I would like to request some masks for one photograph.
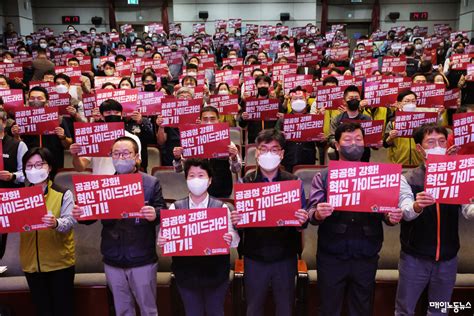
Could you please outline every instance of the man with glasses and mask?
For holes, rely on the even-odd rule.
[[[348,315],[372,315],[372,308],[378,259],[383,240],[383,232],[382,221],[389,225],[395,225],[402,219],[402,213],[400,209],[387,213],[335,211],[333,206],[327,202],[327,182],[328,168],[316,174],[312,181],[308,215],[311,223],[318,226],[317,268],[319,293],[321,298],[320,315],[325,316],[340,316],[345,293],[347,291]],[[348,122],[340,124],[335,133],[335,146],[338,152],[340,161],[361,161],[364,151],[364,132],[359,123]]]
[[[75,143],[71,145],[70,149],[72,156],[74,169],[79,172],[83,171],[87,168],[92,167],[93,174],[107,175],[111,175],[115,173],[115,169],[113,165],[111,157],[79,157],[78,155],[82,150],[82,145]],[[108,99],[101,104],[99,108],[102,119],[106,122],[118,122],[122,121],[122,113],[123,109],[120,103],[112,99]],[[125,130],[125,136],[133,139],[138,144],[139,152],[142,152],[142,148],[140,140],[137,136]]]
[[[248,316],[258,316],[263,314],[268,288],[271,284],[273,295],[273,300],[276,306],[277,315],[292,315],[294,299],[295,281],[297,270],[297,255],[301,250],[301,229],[306,223],[308,216],[305,207],[306,201],[302,185],[301,190],[302,207],[295,212],[295,217],[302,226],[296,227],[241,228],[241,252],[244,257],[244,282]],[[281,170],[281,163],[284,153],[285,139],[282,133],[273,129],[260,131],[256,139],[257,148],[256,157],[258,164],[258,169],[244,177],[243,183],[276,182],[299,179],[292,174]],[[234,210],[231,214],[232,224],[237,225],[243,215]]]
[[[423,163],[415,169],[411,170],[402,178],[400,192],[399,206],[403,211],[403,218],[400,237],[401,247],[399,266],[399,277],[395,309],[395,315],[414,315],[418,300],[424,290],[428,287],[428,302],[450,302],[453,289],[455,284],[458,262],[457,256],[460,246],[458,228],[459,212],[460,210],[466,219],[474,219],[474,204],[467,204],[461,205],[436,203],[434,197],[424,189],[427,156],[432,155],[456,154],[455,145],[447,149],[447,139],[448,133],[445,128],[434,124],[425,124],[415,130],[413,136],[417,149],[423,158]],[[447,315],[434,306],[429,306],[428,315]]]
[[[156,226],[160,221],[160,209],[166,209],[166,204],[163,198],[160,184],[157,178],[139,171],[140,161],[140,155],[138,143],[134,139],[127,137],[121,137],[116,140],[111,149],[111,159],[117,175],[138,173],[142,176],[145,204],[139,211],[144,217],[115,220],[102,220],[102,229],[101,252],[103,256],[104,270],[109,287],[113,293],[115,311],[117,315],[135,315],[135,305],[139,306],[141,315],[158,315],[156,303],[157,275],[157,257],[155,244],[156,238]],[[78,221],[83,213],[81,207],[75,206],[73,210],[73,215]],[[83,224],[91,224],[96,221],[84,221]]]

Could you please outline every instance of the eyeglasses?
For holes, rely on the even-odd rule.
[[[265,154],[269,152],[271,152],[273,154],[278,154],[280,153],[282,149],[280,148],[274,147],[270,149],[268,149],[264,147],[259,147],[258,150],[260,153]]]
[[[114,159],[118,159],[122,157],[122,158],[126,159],[130,159],[132,157],[133,153],[128,151],[123,151],[125,152],[114,152],[110,153],[110,156]]]
[[[436,147],[436,143],[437,144],[441,147],[446,147],[447,143],[447,141],[446,139],[442,139],[438,140],[431,139],[427,141],[426,140],[426,144],[430,147],[428,148],[432,148]]]
[[[34,166],[34,168],[39,170],[43,168],[44,165],[48,165],[47,164],[46,162],[37,162],[33,164],[28,164],[25,166],[25,170],[32,170],[33,168]]]

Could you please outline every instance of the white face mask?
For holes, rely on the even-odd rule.
[[[56,91],[61,94],[64,94],[68,92],[68,90],[67,86],[61,84],[56,86]]]
[[[40,43],[39,46],[44,49],[47,48],[48,44],[47,46],[47,43]]]
[[[308,45],[308,49],[314,49],[317,47],[314,45]]]
[[[25,170],[26,176],[29,182],[33,184],[36,184],[44,182],[48,177],[49,175],[48,170],[44,168],[40,169],[33,168],[30,170]]]
[[[12,63],[13,61],[9,59],[6,58],[2,61],[5,63]]]
[[[218,93],[218,95],[227,95],[230,93],[226,90],[219,90]]]
[[[209,184],[209,179],[207,178],[193,178],[195,179],[187,180],[187,185],[189,190],[192,194],[196,196],[200,196],[205,192],[207,191]]]
[[[303,112],[306,107],[306,102],[303,100],[296,100],[291,102],[291,108],[296,112]]]
[[[114,74],[114,70],[112,69],[106,69],[108,70],[104,70],[105,75],[108,76],[113,76]]]
[[[143,57],[145,54],[145,52],[140,52],[142,51],[136,53],[138,57]]]
[[[430,155],[446,155],[446,148],[442,148],[444,147],[437,146],[437,147],[429,149],[425,149],[426,156],[428,157]]]
[[[266,152],[268,153],[263,154],[258,157],[258,163],[260,167],[264,170],[268,171],[272,171],[276,169],[279,165],[281,161],[281,159],[279,155],[278,154],[274,154],[270,152]]]
[[[415,112],[416,110],[416,104],[412,103],[408,103],[404,105],[403,106],[403,111],[406,112]]]
[[[423,46],[421,44],[417,44],[416,46],[415,44],[415,49],[418,50],[422,50]]]

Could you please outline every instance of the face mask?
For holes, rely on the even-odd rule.
[[[21,51],[20,50],[19,55],[23,55],[23,56],[27,55],[27,52],[25,51]]]
[[[136,161],[133,159],[113,159],[113,163],[114,167],[118,174],[125,174],[132,173],[135,169],[136,165]]]
[[[258,163],[260,167],[264,170],[268,171],[272,171],[276,169],[279,165],[281,161],[281,159],[279,155],[271,153],[272,152],[268,152],[264,154],[263,154],[258,157]]]
[[[94,37],[95,37],[96,33],[97,32],[91,32],[91,36]]]
[[[205,192],[207,191],[209,180],[208,178],[202,178],[204,179],[198,178],[193,178],[195,179],[187,180],[187,185],[189,190],[192,194],[196,196],[200,196]]]
[[[107,122],[122,122],[122,117],[119,115],[107,115],[109,116],[104,116],[104,121]]]
[[[230,93],[226,90],[219,90],[218,93],[218,95],[227,95]]]
[[[308,48],[311,49],[315,49],[316,48],[315,45],[309,45]]]
[[[241,33],[240,32],[236,32],[235,35],[236,37],[240,37],[241,35]]]
[[[66,52],[70,52],[71,50],[72,49],[68,46],[64,46],[66,47],[63,47],[63,51]]]
[[[306,107],[306,102],[303,100],[296,100],[291,103],[291,108],[296,112],[303,112]]]
[[[310,33],[313,34],[317,33],[316,32],[316,29],[310,29]]]
[[[146,54],[143,52],[137,52],[137,56],[140,57],[142,57]]]
[[[134,44],[138,46],[142,45],[142,42],[137,42]]]
[[[187,75],[189,76],[196,77],[197,75],[197,73],[195,72],[188,72]]]
[[[30,107],[44,107],[46,102],[37,100],[34,101],[29,101],[28,104]]]
[[[32,45],[33,43],[33,41],[31,40],[27,40],[26,43],[28,45]]]
[[[47,170],[43,168],[41,169],[32,168],[31,170],[25,170],[26,176],[29,182],[33,184],[38,184],[43,182],[47,179],[49,175]]]
[[[437,147],[429,149],[425,149],[426,156],[428,157],[430,155],[446,155],[446,148],[443,148],[439,146],[437,146]]]
[[[359,109],[359,107],[360,101],[356,99],[352,99],[347,102],[348,109],[351,111],[355,111]]]
[[[353,144],[354,145],[346,146],[341,146],[340,148],[340,152],[345,159],[349,161],[359,161],[363,155],[364,151],[364,146],[360,146]]]
[[[179,45],[183,44],[182,43],[182,40],[176,40],[176,44]]]
[[[420,50],[424,47],[420,44],[416,44],[418,45],[415,45],[415,48],[416,50]]]
[[[39,46],[44,49],[46,49],[48,45],[46,44],[48,43],[40,43]]]
[[[148,84],[144,85],[144,91],[146,91],[150,92],[155,91],[155,85],[153,84]]]
[[[6,59],[6,58],[2,61],[5,63],[12,63],[13,61],[9,59]]]
[[[152,40],[152,42],[157,42],[158,40],[158,38],[157,37],[153,37]]]
[[[411,37],[412,33],[410,32],[408,32],[406,33],[407,37]]]
[[[459,54],[463,54],[464,53],[464,49],[462,48],[458,48],[457,50],[456,48],[456,53]]]
[[[99,48],[95,48],[95,52],[98,53],[102,52],[101,51],[101,48],[97,47]]]
[[[74,29],[73,30],[72,28],[67,30],[72,33],[74,32]]]
[[[403,109],[404,112],[414,112],[416,109],[416,104],[412,103],[408,103],[404,105],[402,109]]]
[[[56,86],[56,91],[61,94],[64,94],[68,92],[68,90],[67,86],[61,84]]]
[[[114,74],[114,70],[110,69],[106,69],[108,70],[104,70],[105,75],[108,76],[113,76]]]
[[[258,94],[261,96],[267,96],[269,92],[269,88],[267,87],[259,87],[258,90]]]

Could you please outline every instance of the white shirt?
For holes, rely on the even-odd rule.
[[[232,241],[230,247],[233,248],[237,248],[238,245],[240,241],[240,238],[237,232],[234,228],[231,222],[230,213],[228,206],[224,203],[223,208],[227,209],[228,213],[228,231],[232,236]],[[189,196],[189,208],[192,209],[204,209],[208,208],[209,200],[209,194],[207,194],[206,198],[200,203],[196,204],[192,199],[190,194]],[[176,208],[174,203],[170,205],[169,210],[175,210]]]

